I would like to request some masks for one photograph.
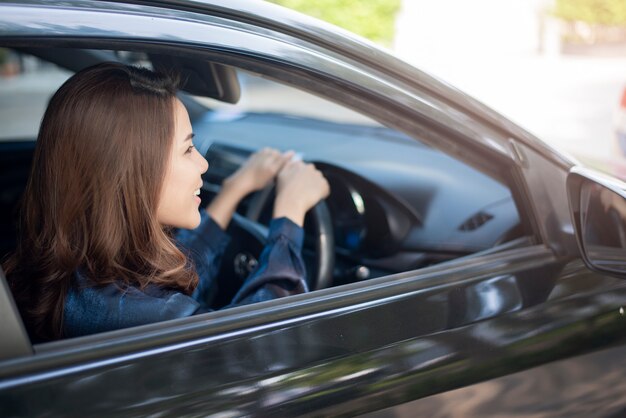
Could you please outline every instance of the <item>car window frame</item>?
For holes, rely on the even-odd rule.
[[[510,248],[510,244],[505,243],[481,254],[473,254],[429,267],[399,273],[368,280],[364,282],[345,285],[317,291],[312,294],[298,295],[285,299],[264,302],[254,305],[238,307],[191,317],[178,319],[97,334],[92,336],[81,337],[34,345],[35,356],[58,358],[58,353],[74,353],[76,359],[95,358],[90,352],[98,347],[101,356],[111,353],[145,349],[163,344],[170,344],[174,342],[189,341],[199,342],[193,338],[201,336],[203,344],[223,337],[222,330],[232,333],[242,329],[249,331],[258,327],[256,320],[260,317],[264,317],[265,327],[285,326],[285,318],[291,318],[298,322],[306,320],[331,308],[340,310],[348,306],[353,310],[371,303],[381,303],[380,294],[377,289],[398,285],[400,279],[407,279],[412,282],[420,282],[418,288],[424,288],[423,276],[427,277],[438,271],[441,277],[458,268],[456,264],[463,263],[469,258],[475,258],[477,262],[503,255],[515,256],[531,251],[544,257],[549,253],[544,245],[534,245],[531,240],[518,243],[521,247]],[[371,295],[368,299],[352,305],[345,298],[349,295],[354,296],[356,291]],[[314,312],[310,312],[304,317],[296,317],[297,314],[308,310],[303,305],[318,305]],[[397,298],[407,294],[393,292],[386,297]],[[218,321],[225,321],[225,325],[214,325]],[[214,337],[207,336],[206,331],[212,331]],[[280,309],[281,314],[276,316],[276,309]],[[407,292],[406,283],[401,287]],[[84,347],[91,347],[91,350],[84,351]],[[212,322],[211,326],[206,325],[207,320]]]
[[[284,300],[271,301],[250,307],[239,307],[232,310],[211,313],[193,318],[188,318],[105,333],[92,337],[86,337],[36,346],[36,353],[56,353],[76,348],[89,341],[97,341],[99,345],[121,341],[127,336],[140,338],[144,343],[127,345],[127,350],[150,347],[164,343],[162,335],[164,329],[178,329],[184,340],[197,336],[207,342],[205,323],[208,318],[212,321],[229,317],[231,323],[237,318],[242,321],[237,328],[241,328],[246,323],[242,317],[256,316],[265,309],[279,307],[291,317],[306,310],[300,303],[319,305],[319,309],[328,307],[357,290],[377,295],[369,303],[379,302],[377,288],[401,289],[395,285],[400,278],[424,285],[423,277],[438,271],[448,272],[457,268],[453,260],[442,264],[422,269],[382,277],[365,282],[318,291],[313,294],[295,296]],[[171,52],[202,56],[229,65],[234,65],[256,73],[261,73],[276,81],[319,94],[326,98],[331,99],[331,91],[320,92],[317,88],[321,84],[337,82],[331,76],[322,74],[315,69],[273,60],[268,57],[253,56],[218,48],[213,45],[180,44],[173,41],[167,44],[143,39],[125,42],[124,50],[141,49],[152,49],[156,51],[171,48]],[[366,105],[362,97],[380,97],[373,94],[366,94],[365,90],[346,85],[340,91],[332,90],[332,97],[342,105],[363,113],[384,124],[413,136],[418,132],[427,136],[432,141],[442,137],[441,133],[428,132],[429,125],[420,117],[407,126],[402,118],[385,106],[381,106],[380,112],[375,115],[363,111]],[[31,41],[50,45],[83,46],[111,49],[113,45],[119,46],[119,40],[93,38],[88,36],[68,35],[58,38],[40,37],[32,36]],[[553,255],[541,241],[535,230],[529,237],[533,240],[530,246],[489,255],[476,256],[476,261],[497,259],[500,255],[513,257],[526,255],[529,251],[548,258]],[[445,151],[454,150],[453,158],[464,155],[463,161],[476,168],[476,161],[466,161],[468,154],[463,144],[472,144],[467,139]],[[506,157],[507,153],[497,154],[502,160],[498,167],[498,171],[504,166],[516,171],[514,161]],[[518,210],[522,221],[535,215],[531,209],[520,207],[518,202]],[[515,198],[517,187],[525,187],[521,184],[507,182]],[[235,332],[224,324],[221,328],[216,326],[216,332]],[[485,150],[469,148],[469,156]],[[493,163],[493,158],[483,157],[478,161]],[[454,132],[454,138],[463,138],[464,132]],[[173,331],[170,342],[180,341]],[[11,44],[10,39],[0,38],[0,42]],[[395,293],[388,297],[402,297],[402,294]],[[411,115],[416,116],[419,110],[413,109]],[[451,143],[451,138],[443,138],[447,144]],[[347,302],[343,300],[339,305],[345,307]],[[406,112],[411,109],[397,109]],[[108,352],[105,346],[102,353]],[[346,305],[352,308],[356,305]]]
[[[74,364],[86,368],[100,367],[112,363],[122,363],[143,357],[217,343],[262,331],[269,332],[299,325],[308,321],[344,314],[384,303],[391,303],[410,298],[424,291],[444,286],[453,286],[473,281],[502,267],[527,264],[531,261],[536,265],[556,263],[558,259],[550,249],[543,245],[534,245],[500,252],[461,258],[413,271],[405,272],[303,294],[197,315],[85,336],[33,345],[34,354],[0,360],[0,379],[21,376],[53,369],[60,375],[72,373]]]

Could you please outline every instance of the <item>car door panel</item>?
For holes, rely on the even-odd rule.
[[[623,377],[623,371],[626,367],[626,348],[620,346],[570,358],[484,382],[432,396],[397,406],[362,415],[368,418],[406,418],[420,416],[436,418],[451,417],[476,417],[495,416],[504,418],[513,417],[541,417],[545,418],[576,417],[618,418],[626,415],[626,399],[622,396],[626,389],[626,382]]]
[[[470,271],[465,280],[459,278],[463,273],[450,268],[421,280],[442,283],[412,291],[407,283],[407,291],[357,304],[346,302],[344,306],[280,321],[160,347],[90,360],[20,375],[4,376],[0,385],[0,402],[7,415],[35,415],[49,411],[79,411],[84,414],[121,413],[144,415],[158,411],[176,414],[208,413],[228,410],[235,414],[280,412],[284,416],[300,416],[310,411],[312,398],[339,415],[348,411],[367,412],[515,372],[563,357],[601,348],[616,343],[614,330],[621,322],[617,307],[626,303],[626,287],[618,280],[588,273],[586,278],[596,284],[581,293],[576,283],[567,283],[568,277],[577,277],[583,267],[569,267],[555,280],[563,265],[548,257],[539,262],[536,256],[518,262],[511,275],[503,275],[494,268]],[[538,281],[555,281],[556,299],[549,299],[548,292],[542,291],[550,302],[526,306],[521,292],[513,289],[526,287],[518,278],[526,274]],[[613,289],[611,297],[597,293],[598,285]],[[493,300],[491,313],[483,310],[485,297]],[[467,294],[465,305],[459,303],[458,294]],[[43,397],[51,402],[32,402]],[[444,283],[454,275],[454,283]]]

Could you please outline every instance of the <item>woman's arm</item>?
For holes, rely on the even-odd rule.
[[[302,256],[302,246],[304,238],[303,223],[306,212],[330,193],[329,184],[320,171],[311,164],[306,164],[301,161],[289,161],[282,169],[277,178],[276,192],[277,196],[274,205],[274,218],[270,224],[268,241],[260,257],[257,269],[250,275],[233,300],[233,305],[253,303],[308,291],[305,279],[306,273]]]
[[[312,164],[299,161],[290,161],[284,165],[277,178],[276,195],[273,217],[276,218],[286,217],[302,228],[306,213],[321,200],[327,197],[331,191],[328,183],[321,172]]]
[[[231,302],[229,307],[254,303],[300,293],[307,292],[308,288],[305,280],[306,274],[304,262],[301,255],[304,236],[304,230],[286,217],[278,219],[273,219],[270,224],[268,241],[260,257],[257,268],[252,272]]]
[[[266,300],[307,291],[304,264],[301,253],[304,232],[302,226],[306,212],[329,194],[329,184],[318,169],[314,165],[292,160],[293,153],[282,154],[272,150],[264,150],[254,156],[240,170],[224,182],[222,191],[207,209],[215,223],[211,230],[218,229],[221,221],[224,229],[230,220],[238,203],[247,190],[257,190],[265,186],[276,175],[276,199],[274,205],[274,218],[270,224],[268,241],[260,257],[258,267],[248,278],[232,302],[231,306]],[[206,302],[211,300],[213,279],[217,271],[222,251],[215,251],[213,241],[206,233],[192,231],[198,234],[199,243],[209,239],[212,243],[207,243],[208,253],[200,256],[196,263],[201,281],[193,296],[197,300]],[[213,261],[204,268],[199,267],[207,263],[201,261],[209,258]],[[273,173],[279,165],[280,174]],[[197,245],[196,252],[203,245]]]
[[[277,174],[282,168],[293,156],[293,152],[288,152],[282,153],[273,149],[266,148],[255,153],[232,175],[224,180],[221,190],[211,203],[207,206],[206,210],[214,221],[223,229],[226,229],[240,201],[247,195],[252,192],[263,189],[275,178]]]

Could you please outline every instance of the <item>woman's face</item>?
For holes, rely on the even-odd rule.
[[[175,98],[175,121],[174,136],[164,182],[161,193],[157,210],[157,219],[161,225],[188,229],[192,229],[198,226],[200,222],[200,216],[198,208],[201,203],[199,193],[202,183],[201,175],[208,169],[208,163],[193,146],[192,141],[193,134],[188,114],[184,106],[179,100]]]

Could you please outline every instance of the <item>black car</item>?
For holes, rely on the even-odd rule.
[[[28,176],[38,125],[49,95],[73,72],[99,62],[112,60],[175,71],[187,82],[179,95],[189,112],[196,135],[195,144],[211,163],[202,193],[209,200],[221,183],[252,151],[264,146],[294,150],[321,169],[331,185],[331,196],[308,216],[304,250],[311,293],[185,318],[84,337],[34,345],[30,343],[0,270],[0,416],[354,416],[620,417],[626,415],[624,372],[626,365],[626,194],[623,183],[580,167],[502,116],[443,82],[413,68],[363,40],[331,26],[268,3],[248,1],[0,1],[0,47],[22,72],[0,80],[0,259],[16,246],[15,211]],[[263,244],[272,192],[271,188],[243,200],[230,231],[235,238],[222,267],[224,294],[234,292]]]

